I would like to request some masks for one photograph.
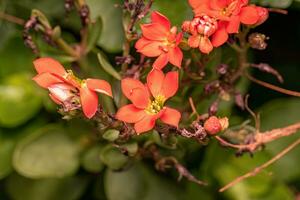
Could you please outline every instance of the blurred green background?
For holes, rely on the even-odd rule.
[[[81,120],[66,121],[61,119],[56,107],[48,97],[47,93],[36,86],[31,79],[34,74],[32,62],[35,57],[28,48],[24,46],[22,38],[22,27],[0,19],[0,199],[29,200],[74,200],[78,199],[113,200],[153,200],[162,199],[166,200],[223,199],[252,200],[288,200],[300,195],[300,147],[296,149],[260,174],[235,186],[223,193],[217,193],[218,189],[236,177],[243,174],[266,161],[285,147],[300,135],[296,135],[268,144],[264,150],[257,153],[252,157],[247,154],[236,158],[234,150],[223,148],[212,140],[208,146],[202,146],[193,141],[182,141],[183,149],[171,150],[195,176],[210,183],[205,188],[184,180],[177,182],[176,172],[162,173],[155,171],[151,161],[142,162],[134,161],[126,170],[118,171],[120,163],[127,162],[128,158],[115,151],[111,151],[110,146],[94,145],[86,145],[87,138],[95,132],[91,123]],[[265,6],[288,9],[289,15],[271,13],[268,21],[255,30],[270,37],[266,51],[251,51],[251,58],[255,63],[263,62],[268,63],[280,72],[285,80],[282,87],[300,91],[300,21],[300,1],[284,0],[257,0],[252,2]],[[263,131],[300,121],[300,99],[292,98],[269,90],[248,82],[245,87],[250,95],[250,107],[261,113]],[[4,12],[27,20],[33,8],[41,10],[48,18],[53,25],[57,24],[61,25],[66,41],[73,42],[79,38],[80,20],[75,11],[66,16],[63,0],[0,0],[0,12]],[[103,28],[97,45],[108,57],[111,63],[115,63],[113,58],[121,53],[123,34],[121,22],[121,10],[114,7],[118,0],[88,0],[93,19],[99,16],[103,19]],[[182,21],[191,17],[192,13],[185,0],[156,0],[152,7],[169,17],[173,24],[179,25]],[[235,125],[251,117],[248,114],[231,105],[223,108],[222,115],[229,116]],[[34,35],[42,54],[64,60],[58,50],[45,44],[39,37]],[[94,66],[94,77],[106,77],[93,55],[89,55],[89,63]],[[274,84],[278,84],[273,76],[254,70],[253,75],[258,78]],[[207,109],[207,104],[196,105],[201,109]]]

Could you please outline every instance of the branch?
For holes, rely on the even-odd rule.
[[[3,12],[0,12],[0,19],[3,19],[9,22],[17,24],[23,26],[25,24],[25,20],[22,19],[14,16],[12,15],[7,14]]]
[[[223,192],[231,187],[244,180],[250,177],[252,177],[256,175],[261,172],[261,171],[269,166],[278,160],[300,144],[300,138],[297,140],[279,153],[271,159],[262,165],[245,174],[242,176],[238,177],[234,180],[226,185],[220,189],[219,188],[219,192]]]
[[[258,84],[267,88],[281,93],[286,94],[291,96],[300,97],[300,92],[288,90],[271,84],[257,79],[253,77],[247,73],[245,73],[246,77],[250,80]]]
[[[225,146],[228,146],[237,149],[245,151],[253,152],[254,151],[259,147],[264,144],[271,142],[280,138],[289,136],[294,134],[298,131],[300,130],[300,122],[299,122],[283,128],[274,129],[270,131],[267,131],[262,133],[258,132],[259,133],[255,134],[254,139],[255,142],[248,144],[232,144],[226,141],[219,136],[215,136],[215,140],[216,139],[222,144]]]

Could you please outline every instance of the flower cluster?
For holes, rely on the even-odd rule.
[[[153,129],[157,120],[177,128],[181,117],[180,112],[165,105],[166,101],[177,93],[179,82],[179,76],[177,71],[172,71],[165,74],[162,69],[169,63],[181,69],[183,57],[183,53],[179,46],[186,41],[183,37],[184,31],[188,35],[187,44],[192,48],[198,48],[203,53],[209,54],[214,48],[223,44],[228,40],[229,34],[238,33],[240,24],[256,26],[264,22],[268,17],[268,10],[264,8],[253,5],[248,5],[248,0],[189,0],[189,3],[193,9],[194,13],[194,18],[190,21],[183,22],[182,27],[182,32],[178,32],[177,27],[172,27],[169,19],[160,13],[155,11],[151,13],[151,23],[141,25],[142,35],[136,43],[135,46],[138,52],[148,57],[156,57],[152,69],[147,76],[147,83],[144,84],[138,80],[130,78],[124,78],[121,82],[121,87],[124,94],[132,103],[121,107],[116,114],[116,119],[128,123],[133,123],[137,134],[143,133]],[[111,86],[106,81],[97,79],[91,79],[79,80],[70,70],[66,71],[60,63],[50,58],[41,58],[34,61],[34,65],[38,75],[33,78],[40,86],[49,90],[50,96],[54,102],[63,106],[69,110],[76,109],[81,107],[86,117],[91,119],[95,114],[98,107],[98,97],[96,92],[102,93],[112,97]],[[213,116],[208,119],[204,125],[205,130],[210,134],[214,135],[228,126],[228,122],[223,119],[219,119]]]
[[[191,34],[192,35],[189,40],[189,44],[192,48],[199,47],[201,52],[205,53],[209,53],[214,47],[212,46],[217,47],[225,43],[228,39],[228,35],[234,33],[239,33],[239,28],[241,23],[247,25],[254,25],[254,26],[262,24],[268,17],[268,10],[265,8],[253,5],[248,5],[248,0],[189,0],[189,3],[193,9],[195,16],[193,20],[189,22],[189,21],[183,23],[183,30]],[[213,37],[212,38],[210,43],[209,36]],[[197,29],[197,32],[193,31]]]
[[[92,79],[80,80],[73,74],[71,70],[67,71],[64,68],[59,62],[51,58],[45,58],[41,58],[34,61],[34,66],[38,74],[32,79],[40,86],[44,88],[49,90],[49,95],[54,102],[60,105],[62,105],[68,109],[76,109],[79,107],[73,105],[81,105],[82,109],[84,113],[87,118],[92,118],[95,114],[97,110],[98,106],[98,97],[96,93],[97,92],[107,95],[112,97],[112,92],[111,87],[109,83],[103,80],[96,79]]]

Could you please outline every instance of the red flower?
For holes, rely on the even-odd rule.
[[[91,79],[81,80],[73,75],[72,71],[66,71],[62,65],[57,61],[51,58],[41,58],[34,61],[34,66],[38,74],[32,79],[40,86],[49,90],[50,94],[49,95],[55,103],[69,107],[70,107],[72,103],[80,103],[84,113],[87,118],[92,118],[95,114],[97,110],[98,106],[98,97],[96,93],[97,92],[112,96],[111,87],[109,83],[103,80],[95,79]]]
[[[133,103],[120,108],[116,115],[116,118],[122,121],[129,123],[135,123],[134,128],[138,134],[151,130],[155,125],[156,120],[159,119],[163,122],[170,125],[177,127],[181,116],[180,112],[174,109],[164,106],[165,101],[169,98],[175,95],[178,88],[178,72],[170,72],[165,75],[162,71],[157,69],[153,69],[148,75],[146,85],[137,80],[129,78],[123,79],[121,83],[123,94]]]
[[[257,24],[258,25],[267,19],[268,10],[252,5],[248,5],[248,0],[189,0],[190,5],[193,9],[196,16],[209,15],[207,16],[213,17],[219,20],[218,29],[213,40],[214,46],[219,46],[226,42],[228,38],[228,34],[237,33],[239,29],[240,23],[248,25],[253,25]]]
[[[178,28],[174,27],[171,28],[170,21],[163,15],[158,12],[152,12],[151,17],[152,23],[148,24],[141,25],[142,32],[142,36],[135,45],[135,47],[139,53],[149,57],[158,57],[153,65],[154,68],[161,69],[169,62],[174,65],[180,68],[183,56],[183,54],[178,45],[182,39],[182,33],[176,34]]]
[[[206,54],[210,53],[213,49],[214,43],[213,44],[210,40],[211,35],[213,38],[215,33],[218,27],[217,21],[213,18],[210,17],[206,15],[204,15],[200,17],[196,17],[191,21],[185,21],[182,26],[183,31],[187,32],[187,33],[191,34],[191,35],[188,40],[188,45],[193,48],[199,48],[202,53],[206,53]]]

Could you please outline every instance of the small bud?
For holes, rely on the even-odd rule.
[[[208,134],[213,135],[214,135],[228,128],[229,124],[228,119],[227,117],[221,118],[220,119],[215,116],[211,116],[208,120],[206,120],[204,124],[204,128],[207,132]]]
[[[218,74],[223,75],[225,75],[228,71],[229,66],[225,64],[220,64],[217,68],[216,70]]]
[[[249,43],[251,47],[255,49],[262,50],[266,49],[267,45],[266,40],[270,39],[263,34],[259,33],[252,33],[249,37]]]
[[[57,26],[53,29],[52,34],[51,36],[52,40],[56,41],[57,39],[61,37],[61,30],[59,26]]]
[[[255,25],[257,26],[263,23],[267,20],[269,16],[269,12],[266,8],[262,7],[256,7],[257,12],[259,16],[259,18],[256,24]]]

